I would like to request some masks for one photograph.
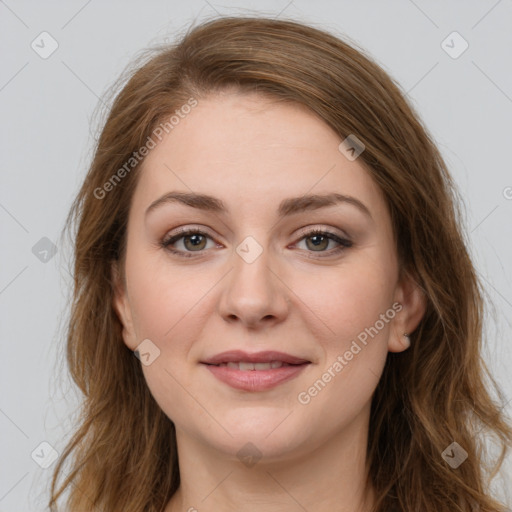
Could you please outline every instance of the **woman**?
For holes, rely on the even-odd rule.
[[[55,471],[50,506],[54,511],[60,494],[69,489],[68,510],[134,511],[414,511],[505,511],[487,490],[480,432],[484,427],[501,442],[501,462],[512,439],[512,430],[485,386],[486,372],[481,356],[482,292],[463,239],[454,184],[434,143],[393,81],[363,53],[323,31],[295,22],[256,18],[220,18],[192,29],[177,45],[160,49],[132,75],[114,102],[101,135],[89,173],[71,211],[69,222],[75,221],[75,289],[67,345],[71,374],[84,395],[83,418]],[[57,488],[66,458],[72,469]]]

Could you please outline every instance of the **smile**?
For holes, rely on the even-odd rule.
[[[217,380],[230,387],[239,390],[250,392],[260,392],[270,390],[291,380],[299,376],[311,363],[293,364],[284,363],[280,361],[273,361],[269,363],[231,362],[216,365],[201,363]]]
[[[280,361],[271,361],[273,362],[263,363],[241,362],[235,362],[221,363],[215,366],[232,368],[237,369],[243,371],[257,371],[274,369],[279,368],[283,366],[290,366],[290,364]]]

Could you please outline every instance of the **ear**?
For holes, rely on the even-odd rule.
[[[411,334],[417,327],[424,315],[426,310],[426,295],[411,274],[404,272],[398,284],[395,294],[395,302],[402,304],[402,309],[398,312],[393,321],[393,325],[388,343],[388,350],[391,352],[401,352],[410,347],[410,340],[404,334]]]
[[[124,279],[122,279],[118,261],[114,260],[111,266],[111,274],[113,286],[113,306],[122,325],[122,334],[124,343],[132,352],[137,346],[135,330],[133,325],[133,321],[131,309],[129,302]]]

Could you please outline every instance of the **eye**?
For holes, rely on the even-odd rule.
[[[323,254],[317,257],[322,257],[331,256],[339,253],[352,246],[353,244],[350,240],[340,237],[332,232],[320,229],[314,229],[304,234],[299,242],[305,240],[307,249],[312,249],[311,252],[320,253],[328,253],[324,256]],[[328,247],[331,241],[339,245],[328,251],[324,250]]]
[[[207,239],[214,241],[206,232],[196,228],[183,229],[178,233],[163,239],[161,243],[161,246],[172,253],[182,257],[194,257],[194,253],[202,253],[206,246]],[[307,251],[318,253],[328,253],[324,256],[323,254],[315,257],[325,257],[334,255],[354,245],[350,240],[340,237],[332,232],[320,229],[315,229],[308,232],[304,233],[297,243],[306,240]],[[182,241],[184,250],[178,250],[173,247],[178,241]],[[331,242],[339,245],[328,251],[325,250]]]
[[[207,247],[205,247],[207,239],[213,240],[207,233],[199,229],[186,229],[170,237],[164,239],[161,243],[162,247],[179,256],[184,257],[194,257],[193,252],[200,252]],[[172,248],[173,244],[183,239],[183,246],[185,247],[185,251]]]

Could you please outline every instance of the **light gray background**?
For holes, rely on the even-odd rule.
[[[56,256],[45,263],[31,249],[45,236],[57,245],[66,213],[86,171],[97,126],[90,123],[99,101],[130,60],[144,47],[176,36],[192,21],[218,14],[263,14],[315,23],[365,48],[404,88],[437,142],[458,185],[467,208],[466,229],[473,258],[492,302],[487,328],[486,362],[505,393],[502,403],[509,416],[512,410],[511,345],[512,282],[512,177],[510,161],[512,102],[512,0],[451,1],[397,0],[384,2],[361,1],[297,0],[224,2],[190,1],[114,1],[84,0],[39,2],[0,0],[0,41],[2,49],[0,80],[1,155],[0,222],[2,233],[0,279],[1,342],[0,399],[0,512],[45,511],[48,481],[53,467],[42,470],[30,456],[33,451],[43,457],[39,444],[45,440],[61,453],[77,402],[61,365],[70,281],[66,268],[69,250],[59,244]],[[60,46],[48,59],[41,58],[30,46],[43,30],[49,32]],[[470,44],[467,50],[455,59],[447,54],[440,43],[455,30]],[[512,481],[510,458],[502,480]],[[461,44],[448,42],[457,51]]]

